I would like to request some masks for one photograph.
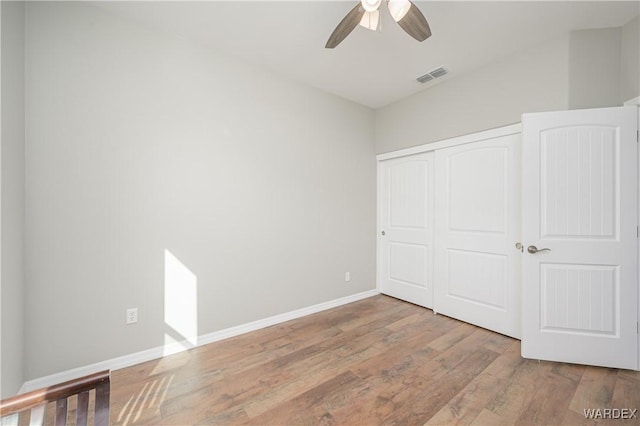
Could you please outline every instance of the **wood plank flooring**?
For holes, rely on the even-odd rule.
[[[175,355],[112,372],[111,423],[115,425],[154,424],[348,425],[527,424],[595,424],[584,417],[583,409],[627,408],[640,410],[640,372],[527,360],[521,358],[519,341],[440,315],[433,315],[433,311],[381,295]],[[615,424],[640,424],[637,419],[610,421]]]

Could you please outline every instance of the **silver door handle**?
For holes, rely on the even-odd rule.
[[[539,252],[547,251],[551,251],[551,249],[547,248],[538,249],[536,246],[530,245],[532,246],[528,246],[527,251],[531,254],[535,254]]]
[[[381,232],[382,237],[383,236],[387,235],[386,234],[384,230],[382,231]]]

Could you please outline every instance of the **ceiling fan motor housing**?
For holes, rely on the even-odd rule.
[[[381,4],[383,0],[361,0],[361,3],[366,12],[373,12],[377,10]]]

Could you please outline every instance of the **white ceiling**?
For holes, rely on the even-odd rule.
[[[250,1],[169,2],[163,1],[94,3],[101,7],[191,39],[226,55],[237,58],[258,68],[268,70],[373,108],[378,108],[428,88],[443,81],[471,71],[485,64],[577,29],[620,27],[640,13],[640,1],[548,1],[510,2],[415,1],[429,22],[433,35],[422,44],[407,36],[384,9],[382,15],[382,31],[374,32],[359,27],[334,50],[325,49],[324,44],[336,25],[355,4],[354,1]],[[450,69],[450,74],[435,82],[420,84],[414,79],[439,65]]]

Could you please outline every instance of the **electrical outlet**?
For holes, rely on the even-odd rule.
[[[350,273],[351,272],[345,272],[345,282],[349,282],[351,280]]]
[[[132,324],[137,323],[138,319],[138,309],[136,308],[131,308],[126,310],[126,323],[128,324]]]

